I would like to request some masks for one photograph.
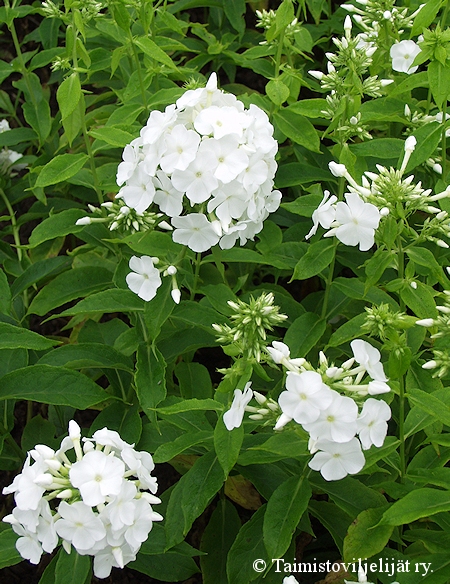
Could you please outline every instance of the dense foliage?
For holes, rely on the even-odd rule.
[[[363,0],[341,5],[323,0],[285,0],[273,3],[239,0],[75,0],[24,3],[8,0],[0,10],[0,149],[0,467],[5,476],[0,545],[0,567],[7,570],[25,558],[35,565],[51,553],[40,583],[84,583],[115,576],[123,566],[163,582],[187,581],[193,575],[205,584],[284,584],[351,581],[408,584],[447,584],[450,567],[450,393],[450,168],[447,158],[450,81],[449,2]]]

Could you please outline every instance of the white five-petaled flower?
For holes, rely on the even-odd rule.
[[[187,246],[197,253],[206,251],[218,243],[220,236],[217,227],[210,222],[204,214],[198,213],[192,213],[188,215],[179,217],[173,217],[171,221],[174,228],[173,236],[173,240],[177,243]]]
[[[370,398],[365,402],[362,410],[357,420],[358,432],[361,443],[364,450],[368,449],[373,445],[380,447],[382,446],[387,433],[388,427],[387,422],[391,417],[391,410],[387,403],[381,400]]]
[[[288,371],[286,383],[286,390],[281,393],[278,399],[278,402],[283,413],[302,425],[316,421],[319,417],[321,410],[332,404],[334,392],[323,383],[321,376],[317,372],[311,371],[306,371],[299,373]]]
[[[313,440],[326,439],[338,443],[343,443],[348,442],[356,435],[357,429],[357,424],[358,408],[355,401],[351,397],[342,396],[335,391],[330,390],[332,400],[328,406],[321,409],[317,418],[309,423],[303,425],[304,429],[308,431]]]
[[[421,51],[420,47],[412,40],[404,40],[392,45],[390,52],[390,56],[392,60],[392,66],[393,70],[410,74],[415,73],[419,66],[411,66],[417,56]]]
[[[253,397],[253,392],[251,388],[251,382],[248,382],[243,391],[237,388],[234,392],[234,398],[230,408],[223,416],[223,421],[228,431],[230,431],[241,426],[243,419],[245,408]]]
[[[133,255],[129,262],[129,267],[133,271],[126,276],[126,281],[129,288],[141,298],[146,301],[150,301],[156,294],[156,292],[162,282],[159,270],[155,267],[153,258],[146,256],[139,258]]]
[[[67,541],[72,543],[77,550],[88,550],[105,537],[106,531],[101,519],[95,514],[90,506],[81,501],[70,504],[64,501],[59,504],[58,512],[61,518],[56,521],[55,525],[56,531],[60,537]]]
[[[371,376],[374,381],[383,382],[387,382],[388,380],[384,372],[383,366],[380,361],[381,355],[379,351],[369,343],[361,339],[356,339],[350,343],[355,359],[367,372]],[[382,391],[377,393],[383,393]]]
[[[319,224],[326,229],[330,228],[336,216],[336,209],[335,204],[338,198],[334,195],[330,196],[330,192],[325,189],[323,198],[316,210],[312,213],[313,226],[310,231],[305,237],[306,240],[313,236],[316,232]]]
[[[349,474],[356,474],[364,467],[365,461],[360,442],[356,437],[349,441],[342,443],[326,440],[318,440],[315,444],[315,454],[308,464],[313,470],[320,471],[325,480],[329,481],[342,479]]]
[[[119,459],[112,456],[108,456],[103,452],[99,450],[94,450],[85,454],[83,458],[72,465],[69,474],[70,480],[73,486],[79,488],[83,501],[91,507],[104,503],[107,497],[113,495],[118,495],[122,485],[122,481],[125,470],[125,464]]]
[[[359,245],[360,251],[366,251],[373,247],[375,231],[378,227],[381,217],[378,208],[373,204],[364,202],[357,193],[348,193],[345,195],[346,203],[341,201],[336,204],[336,214],[332,229],[325,233],[324,237],[336,236],[340,241],[346,245],[353,246]]]

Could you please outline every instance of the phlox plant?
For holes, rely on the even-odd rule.
[[[450,72],[449,3],[441,1],[352,0],[344,4],[314,0],[265,2],[206,0],[34,1],[7,0],[1,8],[0,115],[0,467],[3,473],[0,566],[7,582],[15,572],[43,584],[80,584],[128,577],[134,581],[218,584],[313,584],[320,582],[383,584],[447,584],[449,580],[450,492],[450,170],[448,159]]]

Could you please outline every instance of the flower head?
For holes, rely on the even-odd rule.
[[[148,256],[143,256],[139,258],[133,255],[129,262],[129,268],[134,271],[127,275],[126,280],[128,287],[141,298],[146,301],[150,301],[156,294],[157,290],[162,283],[159,271],[154,265],[154,260]]]
[[[223,416],[223,421],[227,429],[230,431],[241,426],[243,419],[245,408],[253,397],[253,392],[251,389],[251,382],[248,382],[243,391],[237,388],[234,392],[234,398],[230,408]]]
[[[415,58],[421,51],[420,47],[412,40],[404,40],[392,45],[390,52],[390,56],[392,60],[392,66],[393,70],[410,74],[415,73],[419,66],[411,66]]]

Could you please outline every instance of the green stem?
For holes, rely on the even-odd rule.
[[[401,375],[399,379],[399,429],[400,451],[400,479],[403,483],[405,479],[406,469],[405,442],[404,424],[405,420],[405,376]],[[401,236],[397,235],[397,251],[398,273],[399,280],[404,280],[405,262],[405,258]],[[399,301],[400,307],[400,311],[404,312],[406,307],[405,303],[401,295]]]
[[[446,124],[447,104],[447,100],[445,99],[443,104],[442,119],[442,137],[441,141],[442,157],[441,155],[442,161],[442,177],[444,181],[446,180],[447,170],[447,161],[446,134],[446,130],[447,122]]]
[[[326,283],[326,286],[323,301],[321,315],[321,319],[324,320],[327,314],[328,304],[334,273],[335,264],[336,260],[336,253],[337,249],[338,241],[339,240],[335,239],[334,244],[334,251],[332,260],[329,267]]]
[[[196,256],[194,274],[194,280],[192,289],[190,295],[190,300],[194,300],[196,294],[199,277],[199,273],[201,264],[201,253],[197,253]]]
[[[131,29],[127,32],[129,32],[129,36],[136,68],[137,73],[140,87],[142,102],[145,108],[146,112],[148,112],[147,98],[144,86],[141,66],[135,44],[133,40]]]
[[[19,232],[19,228],[16,221],[15,214],[11,205],[8,198],[3,190],[4,189],[0,189],[0,196],[3,200],[8,211],[10,217],[14,240],[16,248],[18,259],[20,263],[22,259],[22,252]]]

